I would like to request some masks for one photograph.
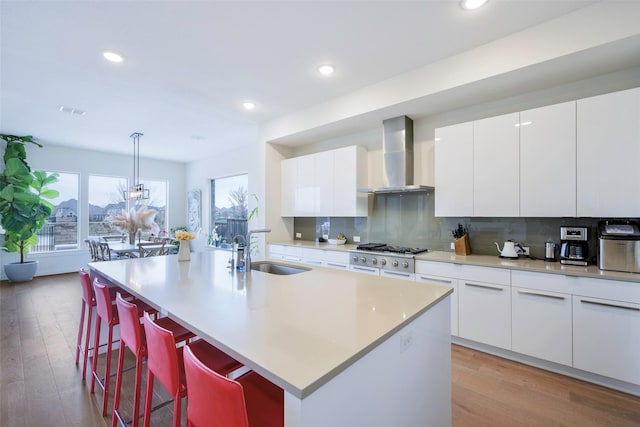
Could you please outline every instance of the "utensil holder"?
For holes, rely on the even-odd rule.
[[[466,234],[458,239],[454,240],[454,250],[456,255],[466,256],[471,254],[471,250],[470,245],[469,238],[468,234]]]

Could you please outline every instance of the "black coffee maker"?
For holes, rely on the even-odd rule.
[[[588,266],[588,227],[561,226],[560,229],[561,238],[560,259],[561,264],[575,265],[584,266]]]

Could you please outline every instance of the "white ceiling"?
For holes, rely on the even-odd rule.
[[[593,1],[491,0],[483,9],[473,12],[460,10],[457,0],[423,1],[226,1],[2,1],[0,5],[0,133],[31,134],[43,143],[130,154],[133,149],[129,134],[142,131],[141,156],[187,162],[219,153],[230,147],[256,143],[260,123],[300,110],[473,48],[593,3]],[[334,64],[338,72],[331,78],[320,77],[314,69],[325,61]],[[122,64],[109,63],[102,58],[102,50],[115,50],[127,58]],[[83,116],[59,112],[60,105],[87,111]],[[247,113],[240,104],[251,98],[258,107]]]

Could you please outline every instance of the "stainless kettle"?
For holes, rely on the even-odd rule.
[[[508,258],[518,258],[518,254],[516,250],[516,243],[510,240],[509,240],[505,242],[502,249],[501,249],[496,241],[494,243],[501,257]]]

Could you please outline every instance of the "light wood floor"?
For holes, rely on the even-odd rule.
[[[31,283],[13,284],[5,282],[0,283],[0,426],[81,426],[85,427],[110,425],[111,400],[109,406],[109,418],[103,419],[99,413],[98,404],[103,396],[101,390],[91,395],[81,379],[80,369],[74,364],[76,339],[80,312],[80,284],[76,273],[37,278]],[[640,398],[555,374],[454,345],[452,349],[452,364],[453,426],[640,426]],[[126,413],[130,409],[131,391],[133,375],[132,370],[126,374],[122,408]],[[154,426],[170,425],[171,414],[170,407],[154,413],[152,420]],[[163,400],[166,394],[157,386],[154,404]]]

